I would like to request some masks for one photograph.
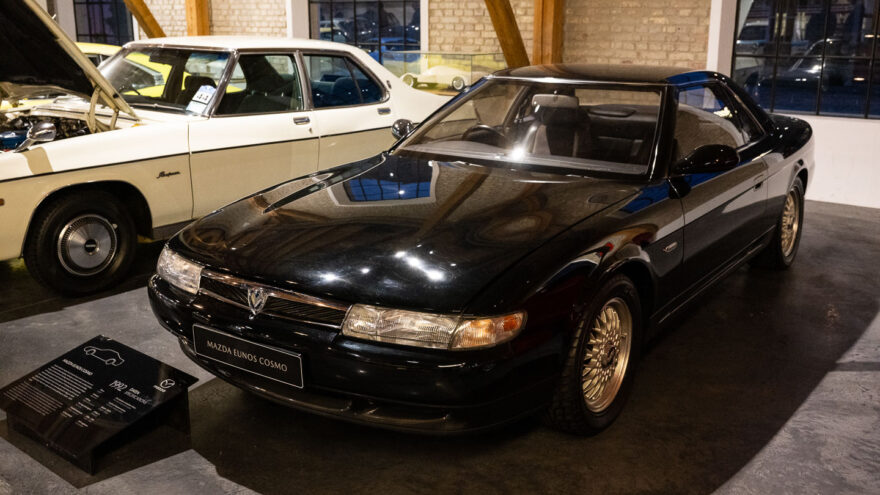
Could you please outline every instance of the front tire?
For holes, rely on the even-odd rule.
[[[804,186],[800,178],[796,178],[793,183],[786,197],[782,211],[777,221],[776,228],[770,243],[764,250],[755,257],[752,264],[756,266],[781,270],[789,268],[793,262],[798,251],[802,230],[804,215]]]
[[[131,217],[115,196],[103,191],[80,191],[55,198],[41,209],[34,219],[26,241],[24,255],[26,265],[34,278],[41,284],[52,290],[65,295],[78,296],[97,292],[115,285],[126,275],[133,261],[137,241],[135,225]]]
[[[630,278],[618,274],[605,283],[578,318],[561,377],[546,416],[546,421],[550,426],[569,433],[587,436],[596,434],[610,425],[620,413],[631,390],[634,371],[640,356],[642,315],[638,293]]]

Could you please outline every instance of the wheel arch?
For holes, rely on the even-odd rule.
[[[800,178],[803,184],[804,188],[805,191],[807,187],[809,173],[806,167],[800,169],[796,174],[796,178]]]
[[[132,216],[138,234],[144,236],[150,236],[152,228],[152,215],[146,198],[138,188],[128,182],[112,180],[110,181],[100,181],[72,184],[57,188],[45,196],[32,211],[25,233],[24,241],[22,245],[22,252],[31,234],[31,230],[34,220],[54,199],[67,194],[82,193],[89,191],[102,191],[107,192],[115,196]]]
[[[644,332],[650,323],[654,308],[656,291],[656,280],[652,271],[644,260],[640,258],[628,258],[619,261],[610,267],[606,272],[605,279],[618,275],[624,275],[632,281],[636,288],[639,297],[642,313],[642,328]]]

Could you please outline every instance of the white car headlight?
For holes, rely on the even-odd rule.
[[[342,330],[343,335],[375,341],[430,348],[459,350],[493,346],[509,340],[517,335],[525,324],[525,313],[521,312],[490,318],[466,318],[376,307],[365,305],[353,305],[344,319]]]
[[[178,288],[192,294],[198,293],[200,282],[201,272],[203,267],[182,257],[171,250],[166,245],[163,249],[158,260],[156,270],[158,275],[164,280]]]

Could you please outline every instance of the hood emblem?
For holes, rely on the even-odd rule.
[[[249,287],[247,290],[247,302],[252,316],[255,316],[263,310],[268,297],[265,290],[260,287]]]

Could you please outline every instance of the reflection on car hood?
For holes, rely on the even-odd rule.
[[[135,116],[134,112],[96,68],[43,9],[32,0],[0,0],[0,84],[0,97],[11,102],[22,99],[61,93],[73,94],[89,98],[97,87],[101,89],[100,102],[111,108]]]
[[[227,271],[239,276],[345,301],[447,312],[461,311],[479,290],[521,258],[576,223],[637,192],[639,185],[610,180],[390,155],[382,155],[305,178],[298,179],[234,203],[194,223],[171,240],[171,248],[213,269]]]

